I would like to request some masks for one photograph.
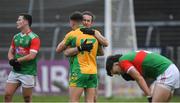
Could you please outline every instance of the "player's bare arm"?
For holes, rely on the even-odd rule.
[[[61,41],[58,45],[56,49],[56,52],[59,53],[64,52],[62,51],[66,49],[66,46],[64,41],[65,40]]]
[[[21,57],[17,59],[18,62],[29,61],[35,58],[37,54],[37,52],[31,51],[30,52],[28,55]]]
[[[79,51],[77,47],[72,47],[74,48],[67,47],[64,51],[64,55],[68,57],[71,56],[77,55],[79,52]],[[104,54],[103,48],[104,47],[100,46],[98,48],[97,56],[103,56]]]
[[[83,34],[93,35],[98,41],[100,44],[106,47],[108,46],[108,40],[103,36],[102,36],[100,32],[96,30],[88,28],[83,28],[79,29],[83,32]]]
[[[77,47],[72,47],[74,48],[67,47],[64,51],[64,55],[68,57],[71,56],[77,55],[78,53],[79,52]]]
[[[14,55],[15,51],[12,47],[10,47],[8,53],[8,58],[9,60],[14,59]]]
[[[151,96],[150,90],[147,85],[144,79],[134,67],[127,72],[132,78],[134,78],[140,87],[144,92],[146,96]]]
[[[105,46],[106,48],[108,45],[108,41],[104,36],[103,37],[99,31],[95,30],[95,35],[94,35],[101,45]]]
[[[82,51],[85,51],[90,52],[93,47],[93,43],[88,43],[87,45],[86,41],[87,43],[87,38],[81,45],[76,47],[70,48],[70,47],[65,49],[64,54],[67,56],[73,56],[77,54]]]

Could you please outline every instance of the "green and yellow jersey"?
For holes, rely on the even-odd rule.
[[[80,28],[79,28],[75,30],[73,30],[67,34],[66,35],[63,41],[64,41],[66,46],[75,47],[80,46],[82,42],[83,43],[87,38],[87,43],[93,43],[93,47],[91,51],[90,52],[84,51],[81,52],[74,56],[71,56],[69,59],[70,67],[70,71],[71,73],[75,72],[79,72],[83,74],[97,74],[97,68],[96,59],[98,47],[98,43],[97,39],[93,36],[91,35],[83,34],[80,30]]]

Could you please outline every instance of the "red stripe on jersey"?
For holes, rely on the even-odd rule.
[[[134,65],[128,60],[124,60],[119,62],[119,67],[120,65],[121,70],[127,73],[128,69],[132,66]]]
[[[144,58],[145,58],[147,53],[143,51],[139,51],[136,55],[133,61],[132,62],[140,74],[142,75],[142,64],[144,60]]]
[[[14,39],[12,39],[11,44],[11,46],[14,50],[15,48]]]
[[[31,44],[30,49],[31,49],[39,51],[40,47],[40,39],[39,38],[35,38],[31,40]]]

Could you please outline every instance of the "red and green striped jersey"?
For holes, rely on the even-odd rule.
[[[171,61],[165,57],[160,55],[156,53],[153,53],[148,51],[140,50],[142,51],[131,52],[126,54],[119,58],[119,65],[121,69],[125,72],[127,72],[134,66],[141,75],[146,78],[154,78],[154,79],[161,74],[168,68],[171,63],[172,65],[172,61]]]
[[[31,52],[30,51],[37,53],[38,53],[40,46],[40,40],[37,34],[36,34],[31,31],[29,31],[29,32],[25,34],[19,33],[15,35],[14,35],[11,45],[12,49],[14,49],[15,53],[15,58],[19,58],[27,55]],[[36,56],[33,60],[21,62],[21,71],[18,71],[19,72],[17,73],[32,75],[36,75],[37,71],[37,59]],[[14,71],[14,72],[18,72],[16,71]]]

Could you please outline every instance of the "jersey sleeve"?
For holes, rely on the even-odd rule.
[[[121,70],[127,73],[132,67],[134,67],[132,63],[131,62],[127,60],[124,60],[119,62],[119,67],[120,65]]]
[[[72,33],[67,33],[69,34],[66,34],[65,38],[63,40],[66,46],[69,46],[73,38],[71,34]]]
[[[15,46],[14,39],[12,39],[11,44],[11,48],[14,49],[15,49]]]
[[[39,51],[40,47],[40,39],[39,38],[35,38],[31,40],[30,51],[36,52],[37,53]]]

